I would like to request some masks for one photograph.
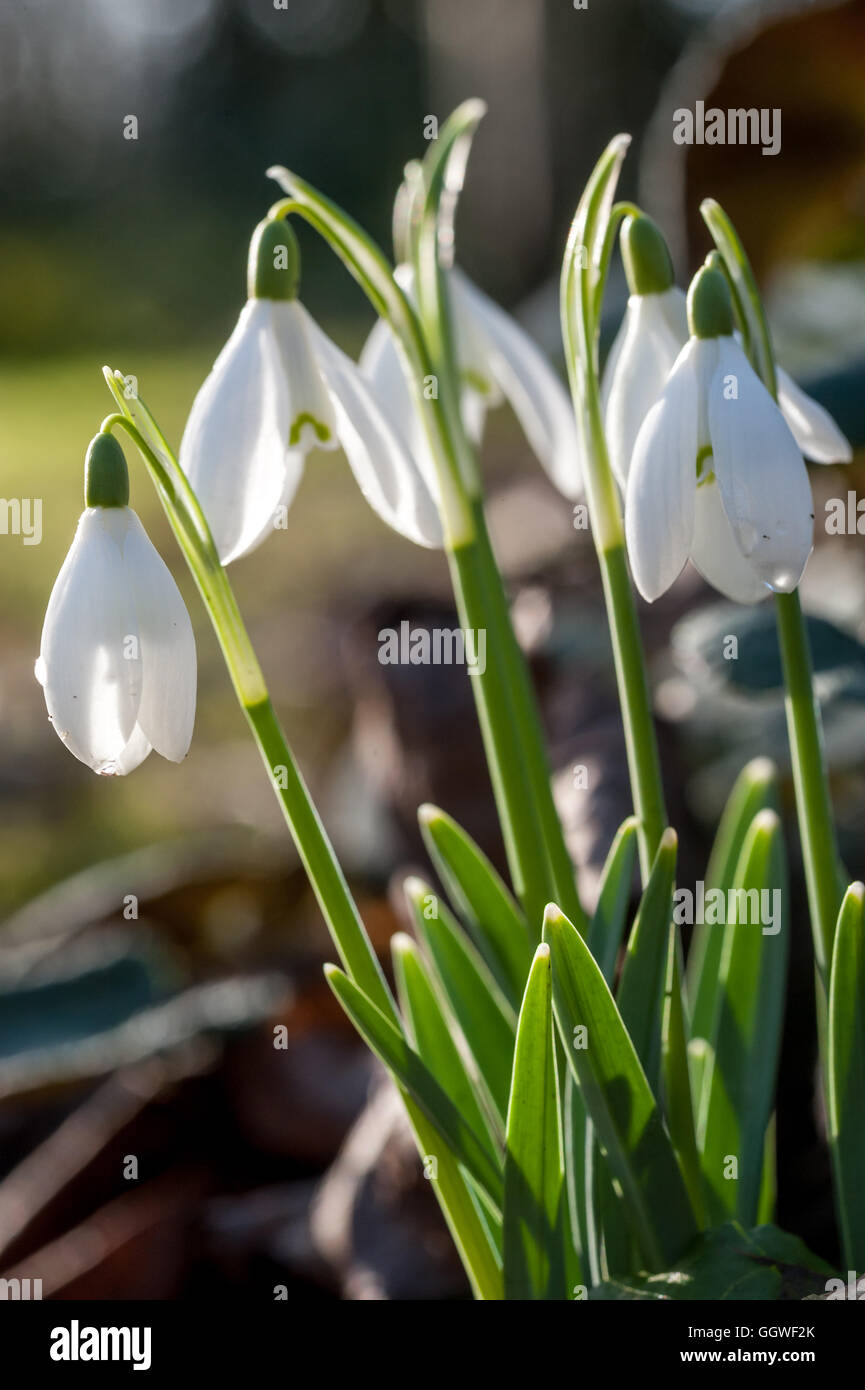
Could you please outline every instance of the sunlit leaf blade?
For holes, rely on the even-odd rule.
[[[828,1106],[829,1134],[835,1180],[836,1203],[847,1269],[865,1269],[865,886],[858,881],[848,888],[839,914],[834,943],[830,981],[828,1028]]]
[[[504,1176],[503,1234],[505,1295],[508,1299],[531,1300],[564,1298],[564,1252],[561,1244],[560,1207],[564,1195],[562,1150],[559,1123],[559,1101],[553,1042],[552,989],[549,945],[541,944],[537,949],[529,976],[519,1018],[507,1125]]]
[[[404,885],[416,928],[428,949],[438,978],[453,1013],[461,1029],[503,1129],[507,1112],[516,1029],[516,1016],[482,958],[439,896],[419,878],[409,878]]]
[[[450,816],[433,806],[425,805],[419,809],[420,827],[429,852],[450,896],[460,915],[474,933],[477,945],[512,1006],[519,1008],[532,958],[532,949],[526,922],[517,904],[491,863],[470,837]]]
[[[662,1014],[672,913],[672,898],[676,866],[677,840],[675,832],[668,828],[663,834],[629,939],[616,999],[623,1022],[655,1094],[659,1095]]]
[[[760,757],[748,763],[740,773],[729,795],[718,828],[705,876],[706,890],[718,888],[725,892],[730,888],[744,842],[755,816],[763,809],[779,810],[777,768],[768,758]],[[715,1024],[720,957],[723,933],[711,925],[695,924],[687,962],[687,996],[690,1004],[691,1036],[712,1039]]]
[[[489,1115],[483,1111],[454,1037],[452,1021],[445,1015],[415,941],[400,932],[391,939],[391,947],[401,1012],[405,1020],[408,1040],[474,1132],[481,1136],[486,1135],[492,1143],[504,1135],[496,1135]]]
[[[586,1155],[587,1149],[587,1129],[590,1125],[577,1081],[570,1066],[566,1062],[565,1075],[559,1077],[563,1093],[563,1142],[566,1186],[571,1232],[579,1258],[582,1275],[580,1282],[587,1278],[594,1283],[600,1277],[599,1268],[595,1263],[596,1253],[590,1208],[587,1198]]]
[[[429,951],[439,981],[453,1013],[461,1028],[491,1102],[503,1127],[506,1119],[516,1028],[516,1016],[481,957],[440,898],[419,880],[411,880],[406,889],[416,925]],[[427,916],[428,904],[435,903],[436,912]]]
[[[726,901],[733,920],[720,930],[724,938],[719,974],[720,1003],[711,1063],[705,1069],[698,1129],[707,1213],[712,1224],[733,1215],[750,1227],[756,1219],[763,1171],[765,1135],[772,1107],[782,1024],[788,948],[788,922],[786,910],[786,864],[780,823],[774,811],[764,810],[757,814],[743,846],[735,879],[735,899]]]
[[[612,1173],[620,1184],[632,1219],[634,1234],[649,1268],[662,1268],[677,1258],[695,1235],[696,1225],[681,1173],[652,1091],[609,989],[584,940],[557,908],[549,907],[544,924],[544,938],[551,947],[555,1016],[565,1049]]]
[[[405,1088],[451,1150],[455,1158],[481,1186],[500,1211],[502,1198],[502,1176],[499,1161],[490,1148],[469,1126],[418,1055],[404,1037],[347,975],[336,966],[329,965],[324,968],[328,983],[348,1016],[369,1047]]]
[[[467,1274],[476,1299],[486,1301],[502,1300],[504,1296],[503,1280],[500,1260],[490,1241],[486,1222],[493,1219],[491,1213],[480,1214],[463,1171],[447,1146],[442,1144],[438,1130],[428,1120],[421,1109],[404,1090],[400,1088],[419,1151],[430,1174],[430,1181]]]
[[[637,849],[637,819],[631,816],[623,822],[613,841],[602,872],[599,898],[588,931],[589,946],[608,984],[612,984],[618,952],[624,933],[631,896]]]
[[[702,1224],[703,1208],[699,1155],[697,1147],[687,1048],[687,1039],[679,964],[679,951],[676,925],[670,925],[661,1039],[661,1086],[663,1109],[671,1139],[697,1220]]]

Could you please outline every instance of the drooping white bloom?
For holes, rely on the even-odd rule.
[[[180,461],[204,510],[222,561],[226,564],[254,549],[273,528],[279,507],[290,504],[301,477],[306,455],[313,449],[343,449],[366,500],[389,525],[421,546],[439,546],[443,540],[436,504],[411,454],[356,365],[325,335],[296,298],[296,267],[260,265],[263,259],[293,246],[293,235],[284,223],[266,222],[256,231],[250,255],[250,295],[232,334],[195,399],[181,443]]]
[[[463,419],[469,437],[480,443],[488,410],[508,401],[517,417],[531,447],[558,490],[571,499],[583,495],[577,431],[569,393],[543,353],[517,322],[474,285],[457,267],[445,271],[453,321],[456,351],[460,370]],[[360,356],[360,366],[411,443],[412,450],[429,478],[433,469],[393,333],[383,321],[377,321]],[[405,263],[396,268],[395,278],[410,299],[415,299],[414,271]]]
[[[621,234],[622,256],[631,293],[622,323],[608,355],[601,388],[611,468],[624,491],[637,436],[648,411],[661,394],[668,377],[689,336],[686,295],[674,285],[672,264],[661,233],[649,217],[641,215],[626,219]],[[781,369],[777,371],[779,405],[804,456],[818,463],[848,462],[852,456],[851,446],[830,415]]]
[[[87,506],[53,589],[44,622],[36,676],[43,686],[48,714],[60,739],[78,759],[103,775],[123,775],[135,769],[153,749],[176,763],[186,756],[192,735],[196,697],[196,652],[191,624],[184,602],[169,571],[149,539],[135,512],[127,506]]]
[[[691,293],[692,320],[701,336],[693,336],[680,353],[658,401],[650,409],[638,433],[628,474],[625,515],[628,550],[635,581],[643,597],[653,601],[672,584],[690,556],[712,585],[739,602],[754,602],[769,589],[790,593],[799,582],[812,547],[813,503],[806,467],[799,448],[782,413],[758,377],[733,334],[727,285],[719,271],[704,268],[696,278]]]
[[[662,291],[630,295],[621,327],[608,356],[602,383],[602,400],[610,464],[620,487],[625,488],[633,449],[641,426],[649,410],[661,394],[670,372],[688,336],[685,294],[674,285]]]

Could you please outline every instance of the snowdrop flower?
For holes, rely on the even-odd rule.
[[[220,557],[227,564],[254,549],[271,531],[279,509],[290,504],[299,483],[307,454],[313,449],[343,449],[366,500],[389,525],[422,546],[439,546],[443,541],[436,504],[405,444],[387,421],[382,406],[354,363],[325,335],[297,299],[300,259],[296,238],[288,223],[274,218],[260,223],[253,237],[249,257],[248,298],[236,326],[195,399],[181,443],[180,460],[207,517]]]
[[[461,377],[463,419],[467,434],[478,445],[482,438],[487,411],[509,401],[532,449],[559,491],[572,500],[583,494],[577,430],[569,393],[542,352],[516,321],[476,287],[457,267],[446,269],[456,348]],[[387,323],[377,321],[360,356],[360,366],[402,430],[428,479],[433,477],[433,468],[394,336]],[[394,277],[409,299],[415,301],[415,274],[410,264],[400,264]]]
[[[674,285],[672,264],[662,234],[648,216],[627,218],[622,228],[621,249],[630,295],[624,317],[605,364],[602,392],[610,464],[621,487],[625,489],[637,434],[650,408],[659,397],[676,360],[688,337],[686,294]],[[852,456],[850,444],[827,411],[801,389],[781,367],[777,367],[778,403],[802,453],[816,463],[849,462]]]
[[[798,584],[812,547],[813,503],[805,462],[782,412],[755,373],[733,332],[732,309],[726,280],[719,270],[706,266],[696,275],[687,298],[691,337],[679,355],[658,401],[652,406],[638,432],[628,476],[625,515],[628,550],[637,588],[651,602],[671,586],[689,557],[712,586],[739,602],[756,602],[769,589],[790,593]]]
[[[620,486],[624,491],[635,441],[647,413],[662,392],[668,376],[688,336],[686,297],[675,285],[671,259],[662,235],[649,217],[629,217],[623,225],[620,243],[630,294],[623,321],[606,360],[602,385],[602,401],[610,464]]]
[[[123,775],[136,768],[153,749],[176,763],[185,757],[191,740],[196,702],[196,651],[190,619],[175,582],[128,502],[128,475],[122,449],[111,435],[99,435],[91,443],[86,460],[85,509],[51,595],[44,623],[36,675],[43,687],[49,716],[60,739],[77,758],[102,775]]]

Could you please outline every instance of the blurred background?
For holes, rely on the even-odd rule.
[[[230,689],[217,647],[142,467],[130,457],[134,504],[187,596],[199,643],[199,705],[193,749],[180,769],[153,755],[130,779],[99,779],[67,753],[51,730],[33,671],[45,605],[80,512],[83,450],[112,405],[99,371],[104,362],[133,374],[168,438],[178,443],[190,404],[243,304],[248,236],[278,192],[263,171],[284,162],[344,206],[390,250],[390,207],[405,161],[424,152],[423,121],[476,94],[490,104],[473,151],[457,230],[461,266],[523,321],[561,367],[556,281],[567,228],[585,179],[605,142],[620,129],[635,137],[620,187],[662,222],[683,284],[709,247],[697,206],[710,193],[732,214],[764,288],[780,360],[832,410],[857,447],[865,440],[865,3],[714,3],[710,0],[162,0],[31,0],[0,12],[0,468],[3,498],[42,499],[42,542],[0,534],[0,1271],[42,1280],[45,1298],[242,1298],[461,1299],[468,1291],[391,1093],[331,1001],[319,966],[333,954]],[[453,625],[445,562],[386,531],[362,500],[341,455],[313,455],[284,529],[230,575],[281,714],[381,953],[402,921],[398,884],[408,867],[429,872],[414,822],[418,802],[437,800],[502,861],[468,683],[459,669],[379,666],[377,631],[400,622]],[[779,1220],[831,1260],[837,1253],[820,1116],[813,1109],[810,949],[793,819],[771,608],[733,610],[689,572],[660,604],[641,610],[654,678],[671,818],[683,840],[682,883],[702,877],[711,830],[736,772],[751,755],[769,752],[782,766],[794,882],[793,962],[779,1109]],[[483,448],[492,529],[543,703],[562,809],[587,902],[613,831],[630,809],[609,648],[591,540],[544,478],[507,411],[492,416]],[[865,876],[865,564],[862,534],[825,535],[825,500],[865,493],[861,453],[851,468],[812,470],[819,530],[802,593],[811,614],[844,853],[852,876]],[[372,319],[360,292],[325,247],[303,228],[304,303],[347,351],[358,351]],[[782,148],[675,145],[673,111],[705,106],[781,108]],[[611,276],[604,340],[615,331],[627,293],[618,265]],[[722,635],[740,636],[739,662],[719,660]],[[574,790],[573,766],[587,765],[589,791]]]

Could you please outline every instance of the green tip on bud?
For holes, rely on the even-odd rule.
[[[652,219],[642,214],[627,218],[623,225],[621,236],[621,250],[627,280],[631,294],[644,295],[663,293],[674,285],[674,273],[671,258],[665,241],[659,229]]]
[[[733,314],[729,289],[725,275],[718,268],[705,266],[697,272],[691,283],[687,296],[688,320],[691,334],[697,338],[708,339],[733,335]]]
[[[297,238],[290,224],[284,218],[264,219],[256,228],[250,243],[248,266],[248,298],[288,301],[297,297],[300,279],[300,251]]]
[[[85,506],[90,507],[123,507],[129,504],[129,479],[127,465],[123,451],[116,439],[109,433],[100,433],[91,441],[85,459]]]

